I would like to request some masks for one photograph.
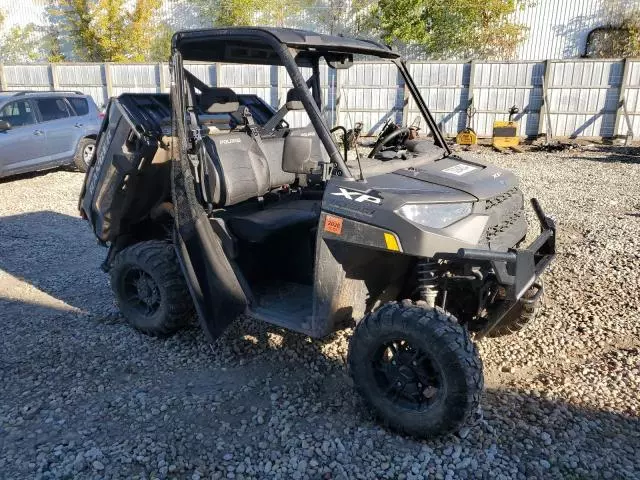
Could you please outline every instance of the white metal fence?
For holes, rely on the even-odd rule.
[[[520,135],[532,137],[549,131],[556,137],[609,137],[628,134],[630,129],[635,138],[640,137],[640,59],[617,60],[557,60],[517,62],[411,62],[408,67],[425,100],[444,132],[451,136],[466,125],[467,107],[471,103],[475,111],[471,124],[480,136],[491,136],[493,121],[507,118],[509,108],[515,104],[521,111],[515,117],[520,123]],[[389,64],[377,63],[358,63],[348,70],[321,70],[325,113],[331,122],[348,126],[360,120],[367,131],[374,132],[390,117],[408,124],[419,113],[395,67]],[[167,64],[66,64],[0,65],[0,90],[79,90],[91,95],[99,106],[104,105],[109,97],[126,92],[169,92],[169,74]],[[185,66],[209,85],[230,86],[240,93],[255,93],[276,108],[283,103],[291,83],[283,67],[190,63]],[[303,123],[307,121],[301,113],[294,123]]]

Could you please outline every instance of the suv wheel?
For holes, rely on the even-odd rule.
[[[187,285],[180,268],[172,244],[156,240],[137,243],[124,249],[116,255],[113,265],[110,271],[111,285],[122,314],[132,326],[146,334],[154,336],[166,336],[173,333],[188,324],[193,312],[193,305]]]
[[[79,143],[76,153],[74,157],[74,163],[77,169],[82,172],[86,172],[94,154],[95,148],[96,143],[94,139],[87,138],[83,138]]]
[[[350,341],[348,359],[349,371],[357,391],[385,425],[395,430],[418,437],[433,437],[454,431],[467,421],[477,409],[483,387],[482,363],[475,346],[465,328],[457,323],[454,317],[440,309],[422,308],[405,299],[401,304],[395,302],[389,303],[367,316],[358,324]]]

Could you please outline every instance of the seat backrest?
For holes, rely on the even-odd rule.
[[[268,137],[263,139],[264,152],[266,156],[269,166],[271,188],[276,188],[285,185],[289,185],[294,183],[296,179],[296,174],[283,171],[282,167],[284,150],[285,138],[281,137]]]
[[[204,160],[205,164],[204,183],[210,202],[217,207],[230,206],[252,198],[262,196],[270,190],[269,167],[267,160],[258,143],[247,132],[231,132],[224,135],[213,135],[204,137],[203,142],[207,154]],[[239,104],[236,94],[230,89],[222,88],[213,88],[203,92],[200,98],[200,107],[203,112],[214,114],[229,114],[238,110]]]
[[[203,140],[208,159],[205,159],[207,166],[204,180],[211,203],[218,207],[234,205],[248,199],[262,196],[270,190],[269,165],[266,158],[254,139],[245,132],[233,132],[225,135],[213,136],[207,136]]]

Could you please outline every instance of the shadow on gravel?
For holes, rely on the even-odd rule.
[[[68,165],[70,166],[62,166],[49,169],[43,170],[12,175],[5,177],[0,178],[0,185],[3,184],[12,182],[17,181],[30,179],[45,176],[48,174],[61,171],[66,172],[76,172],[80,175],[84,175],[84,173],[80,172],[74,166]]]
[[[613,163],[636,164],[640,164],[640,147],[636,147],[604,145],[591,146],[587,151],[592,155],[580,155],[576,151],[576,156],[572,156],[573,159],[590,161],[594,162]],[[602,156],[597,156],[598,152],[602,154]]]
[[[94,299],[101,279],[98,275],[101,250],[97,248],[90,230],[81,218],[50,211],[40,211],[0,218],[0,237],[2,244],[0,255],[0,269],[69,306],[84,310],[88,307],[88,299]],[[37,295],[37,292],[28,292],[27,295]]]

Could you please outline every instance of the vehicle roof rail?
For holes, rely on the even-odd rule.
[[[19,95],[40,94],[54,94],[58,93],[63,94],[71,94],[69,93],[80,95],[84,95],[84,93],[80,91],[66,90],[42,90],[44,91],[36,90],[23,90],[19,91],[7,91],[7,93],[13,93],[15,97]]]

